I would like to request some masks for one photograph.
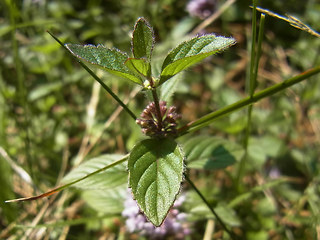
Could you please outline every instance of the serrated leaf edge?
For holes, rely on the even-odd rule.
[[[163,63],[161,68],[160,79],[159,85],[163,84],[166,81],[172,77],[176,75],[176,74],[170,77],[163,80],[162,79],[162,74],[166,69],[166,68],[170,66],[170,65],[182,60],[186,60],[193,57],[203,55],[209,55],[204,57],[205,58],[211,55],[217,54],[236,44],[236,40],[232,37],[218,36],[220,35],[210,34],[205,34],[205,35],[193,37],[193,38],[186,40],[182,42],[177,46],[171,49],[167,55]],[[178,59],[168,64],[164,67],[164,64],[167,57],[176,49],[177,49],[188,42],[192,41],[192,40],[201,38],[202,37],[207,37],[205,36],[222,37],[230,40],[234,40],[233,41],[231,44],[221,48],[219,50],[196,54],[194,55],[181,58]],[[190,51],[191,50],[187,51],[190,52]],[[178,71],[177,75],[179,73]]]
[[[80,56],[70,49],[69,45],[74,45],[86,48],[86,47],[103,48],[113,51],[115,51],[119,53],[124,55],[127,59],[129,58],[127,53],[120,50],[116,48],[110,48],[106,47],[102,44],[95,45],[93,44],[78,44],[66,43],[68,44],[64,44],[64,45],[72,55],[73,55],[77,58],[82,60],[88,63],[98,66],[103,69],[115,75],[119,76],[123,78],[126,78],[136,83],[141,85],[142,83],[142,79],[135,74],[126,66],[125,67],[125,62],[122,63],[126,70],[125,72],[119,71],[117,69],[113,68],[108,68],[103,66],[99,63],[97,63],[91,62]],[[125,76],[123,75],[128,75],[136,79],[137,80],[134,80],[131,78]]]
[[[137,25],[140,21],[143,21],[149,29],[152,34],[151,33],[152,37],[152,43],[150,51],[150,56],[148,59],[147,56],[145,56],[147,59],[149,63],[151,60],[152,53],[154,48],[155,42],[154,30],[153,29],[149,22],[143,17],[139,17],[136,22],[134,26],[134,28],[132,36],[131,44],[132,48],[131,50],[134,57],[135,59],[136,57],[134,53],[134,43],[133,39],[134,33],[136,29]]]
[[[182,159],[183,164],[182,175],[179,189],[175,195],[175,197],[173,201],[171,206],[166,213],[165,216],[162,221],[159,225],[155,225],[156,227],[160,227],[162,225],[166,218],[169,212],[173,206],[175,201],[176,201],[177,197],[181,191],[181,185],[182,183],[185,179],[185,175],[184,175],[186,167],[186,163],[185,165],[186,159],[185,154],[182,147],[178,142],[177,145],[180,153],[183,157],[183,161]],[[140,210],[144,215],[147,219],[148,221],[152,223],[152,222],[145,213],[146,212],[142,209],[140,207],[136,199],[135,198],[134,193],[133,193],[130,181],[130,172],[128,168],[129,174],[129,186],[131,193],[132,198],[134,199],[139,207]],[[128,159],[128,163],[129,163],[130,155],[129,155]],[[138,158],[140,158],[145,154],[143,154]],[[137,143],[138,144],[141,142]]]

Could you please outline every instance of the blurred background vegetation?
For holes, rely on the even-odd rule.
[[[50,31],[64,43],[102,44],[129,52],[133,25],[138,17],[143,16],[150,22],[155,31],[157,44],[153,58],[155,65],[163,59],[166,53],[195,29],[204,20],[187,11],[188,0],[123,0],[53,1],[37,0],[1,0],[0,11],[0,180],[0,238],[13,239],[113,239],[117,236],[126,236],[123,221],[120,214],[101,218],[99,212],[87,206],[76,192],[68,191],[37,202],[28,202],[16,204],[4,204],[5,200],[38,194],[56,186],[61,178],[72,168],[89,158],[106,153],[126,153],[143,137],[139,128],[80,66],[45,30]],[[249,143],[248,162],[240,187],[235,184],[237,164],[226,169],[214,171],[193,170],[189,172],[191,178],[214,206],[228,205],[232,213],[226,223],[243,239],[320,239],[320,164],[319,160],[320,150],[320,76],[315,76],[283,92],[254,104]],[[199,117],[236,101],[246,96],[245,85],[250,58],[249,48],[251,40],[251,1],[235,1],[219,18],[199,33],[211,32],[236,38],[238,44],[227,51],[205,61],[183,74],[172,100],[182,115],[182,122],[186,123]],[[319,64],[320,39],[292,27],[287,23],[267,16],[258,77],[258,91]],[[297,1],[266,1],[257,2],[260,6],[281,14],[287,13],[295,16],[316,30],[320,30],[320,2],[315,0]],[[216,122],[196,133],[217,136],[242,144],[246,125],[246,110],[241,110]],[[96,73],[125,101],[129,101],[129,106],[138,116],[149,101],[134,85],[96,69]],[[193,232],[189,239],[201,239],[206,231],[207,217],[190,217],[193,224]],[[186,201],[186,210],[202,202],[191,192]],[[214,239],[221,239],[221,229],[217,226],[214,232]],[[216,12],[225,1],[220,0],[215,3]],[[272,181],[274,186],[258,188]]]

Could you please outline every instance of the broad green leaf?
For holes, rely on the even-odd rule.
[[[261,169],[264,168],[265,161],[270,157],[275,158],[281,155],[281,151],[282,151],[286,150],[284,148],[285,146],[282,140],[274,136],[269,135],[265,135],[265,136],[257,138],[258,137],[252,137],[249,139],[248,152],[248,156],[251,161],[250,167]]]
[[[58,80],[54,82],[50,82],[41,84],[39,84],[30,91],[28,95],[28,100],[33,101],[35,101],[41,98],[54,92],[54,91],[58,91],[67,85],[82,80],[86,75],[86,73],[82,71],[78,71],[71,75],[65,76],[64,81]]]
[[[80,59],[84,60],[92,64],[98,65],[107,71],[113,74],[121,77],[126,78],[138,84],[142,84],[142,80],[127,68],[124,64],[128,57],[127,54],[123,53],[117,49],[111,49],[107,48],[102,45],[96,45],[98,46],[90,45],[68,44],[65,44],[66,48],[75,56]]]
[[[184,156],[181,149],[175,141],[171,139],[146,139],[136,145],[130,154],[128,162],[129,176],[129,185],[132,189],[133,194],[140,208],[149,220],[156,226],[161,225],[174,201],[179,191],[182,180],[184,166],[183,164]]]
[[[132,39],[132,48],[133,56],[136,58],[146,58],[150,63],[151,57],[151,56],[154,44],[154,35],[152,27],[149,24],[144,18],[139,18],[136,23],[134,29]]]
[[[232,226],[240,226],[241,222],[236,213],[232,208],[225,203],[225,199],[222,200],[223,196],[217,196],[215,187],[210,188],[210,186],[208,186],[207,190],[202,189],[202,193],[203,193],[208,202],[215,206],[214,209],[218,216],[222,219],[225,224]],[[204,218],[210,219],[214,219],[215,217],[211,211],[208,207],[199,196],[196,192],[190,191],[186,193],[186,201],[184,202],[184,206],[188,211],[188,219],[195,222],[201,220]]]
[[[188,41],[183,42],[177,47],[172,50],[165,59],[162,66],[162,71],[160,77],[160,84],[164,83],[167,80],[190,66],[199,62],[205,58],[209,56],[222,51],[231,46],[235,44],[235,39],[221,36],[216,36],[212,34],[210,35],[205,35],[200,37],[196,37]]]
[[[173,78],[161,85],[160,90],[160,99],[163,101],[165,101],[170,105],[172,101],[172,97],[175,92],[176,92],[178,84],[179,84],[181,77],[181,75],[177,75],[173,77]],[[181,84],[179,87],[179,90],[181,90]]]
[[[127,160],[128,156],[120,157],[118,155],[114,158],[117,159],[109,164],[99,167],[97,167],[95,163],[91,169],[90,166],[82,166],[82,168],[73,171],[62,180],[62,182],[66,181],[67,183],[63,185],[50,190],[44,193],[34,196],[28,197],[9,200],[4,201],[7,203],[27,201],[35,200],[43,198],[59,192],[73,185],[84,186],[87,188],[95,189],[100,187],[104,189],[106,188],[113,187],[117,186],[121,184],[121,180],[117,179],[116,183],[110,184],[110,178],[109,182],[105,183],[105,178],[98,178],[93,182],[93,177],[110,169],[118,165],[123,164],[123,162]],[[80,182],[85,184],[80,185]],[[103,184],[105,186],[99,186]]]
[[[1,205],[1,218],[4,220],[11,221],[15,220],[19,216],[20,210],[16,205],[12,205],[10,204],[4,205],[5,200],[14,198],[14,194],[12,190],[14,188],[12,178],[13,180],[13,173],[11,168],[9,164],[2,158],[3,154],[0,154],[0,168],[1,172],[0,176],[1,186],[0,197]],[[5,151],[0,147],[0,152],[2,153]],[[0,103],[2,103],[1,98],[0,96]]]
[[[224,139],[216,137],[203,136],[199,136],[190,139],[184,143],[184,148],[187,161],[187,168],[205,169],[209,170],[218,169],[224,168],[233,164],[242,157],[244,153],[243,148],[239,145]]]
[[[125,63],[125,64],[131,71],[136,73],[137,74],[141,75],[145,78],[147,79],[148,78],[151,76],[151,66],[149,62],[144,58],[136,59],[138,58],[128,58]]]
[[[222,203],[215,207],[215,210],[218,215],[223,221],[225,223],[229,225],[234,227],[242,225],[240,220],[233,209],[229,207]],[[212,213],[208,207],[202,202],[198,202],[198,203],[193,205],[193,207],[189,209],[189,213],[192,215],[199,216],[200,219],[204,217],[204,216],[209,219],[214,217]]]
[[[98,189],[103,190],[113,188],[123,184],[127,182],[127,175],[126,167],[124,163],[112,167],[104,171],[89,177],[80,182],[73,185],[75,187],[83,189]],[[83,177],[114,162],[124,157],[123,155],[102,155],[98,157],[88,160],[70,172],[62,179],[62,183],[68,183],[74,181]]]
[[[221,202],[216,206],[215,210],[219,217],[227,224],[234,227],[237,226],[241,226],[241,221],[237,215],[234,209],[230,208],[225,202]]]
[[[82,197],[87,203],[90,207],[96,210],[99,214],[103,213],[112,214],[120,214],[123,210],[124,206],[124,202],[126,199],[128,193],[127,192],[127,182],[125,182],[125,183],[116,187],[111,189],[97,190],[84,190],[82,193]]]
[[[232,201],[227,205],[232,208],[233,208],[236,206],[237,206],[246,201],[249,201],[249,197],[250,198],[254,196],[258,193],[266,190],[276,186],[280,187],[281,185],[281,184],[285,183],[290,182],[291,179],[286,177],[280,177],[280,178],[273,180],[270,181],[261,185],[251,188],[250,190],[242,194],[236,196],[236,198],[232,199]]]
[[[263,230],[257,231],[251,230],[246,233],[246,239],[249,240],[255,240],[257,239],[262,240],[266,240],[270,239],[269,234],[267,230]]]

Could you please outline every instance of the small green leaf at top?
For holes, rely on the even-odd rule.
[[[160,80],[159,84],[163,83],[178,73],[195,64],[198,63],[205,58],[209,56],[217,53],[222,51],[236,43],[235,39],[221,36],[216,36],[213,34],[193,38],[193,39],[183,42],[177,47],[172,50],[165,59],[162,66],[162,70],[160,76]]]
[[[129,185],[132,190],[133,195],[144,214],[155,226],[159,226],[164,220],[175,200],[180,188],[183,177],[184,165],[184,155],[179,145],[173,139],[146,139],[136,145],[131,152],[128,160],[129,178]]]
[[[132,81],[141,85],[143,80],[137,75],[126,67],[124,63],[128,58],[127,54],[122,52],[117,49],[111,49],[107,48],[102,45],[89,45],[69,44],[65,44],[65,47],[76,57],[80,59],[99,66],[112,74],[128,79]]]
[[[151,60],[151,56],[154,45],[154,33],[152,28],[149,24],[145,19],[141,17],[137,21],[134,28],[132,39],[132,50],[134,58],[146,58],[149,63]]]
[[[138,58],[128,58],[125,63],[125,64],[129,69],[137,74],[141,75],[143,78],[147,79],[151,77],[151,64],[144,58],[136,59]]]

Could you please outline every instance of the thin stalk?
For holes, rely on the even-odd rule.
[[[243,176],[245,171],[245,167],[247,163],[248,156],[248,152],[249,140],[251,129],[251,121],[253,105],[249,105],[248,107],[247,114],[247,125],[245,130],[244,143],[243,141],[244,154],[240,160],[239,167],[237,173],[236,181],[235,186],[236,187],[238,192],[241,192],[241,180]]]
[[[266,89],[256,93],[251,97],[247,97],[235,103],[211,113],[204,116],[197,120],[193,121],[178,129],[179,136],[181,136],[191,132],[193,132],[211,124],[215,120],[231,113],[242,108],[252,104],[262,99],[270,96],[275,94],[300,82],[320,72],[320,65],[310,69],[296,76],[283,81],[283,82],[274,85]]]
[[[250,66],[249,85],[249,95],[251,96],[253,95],[256,83],[254,78],[254,74],[256,55],[256,27],[257,23],[256,18],[256,4],[257,6],[256,0],[253,0],[252,19],[252,41],[251,50],[251,54],[250,61],[251,59]]]
[[[117,213],[110,214],[110,213],[105,215],[93,217],[78,218],[69,220],[56,221],[52,223],[36,224],[35,226],[25,225],[27,224],[22,225],[18,224],[15,226],[16,228],[25,229],[32,229],[49,228],[53,228],[62,227],[66,226],[66,227],[78,225],[83,224],[94,221],[106,219],[109,219],[114,216],[115,217],[119,217],[119,214]]]
[[[149,77],[148,79],[150,83],[150,85],[152,88],[151,92],[152,92],[153,99],[155,104],[156,112],[156,116],[159,126],[160,129],[162,129],[162,119],[163,115],[162,117],[160,108],[159,99],[159,98],[157,94],[157,92],[154,81],[153,81],[152,77]]]
[[[135,121],[137,118],[136,116],[118,97],[97,75],[83,63],[84,62],[79,61],[80,65],[97,81],[101,84],[101,85],[123,108]]]
[[[27,97],[26,92],[25,79],[22,65],[18,49],[18,42],[16,37],[16,33],[17,27],[16,19],[18,12],[17,6],[16,6],[15,2],[9,1],[5,1],[9,9],[10,15],[10,22],[12,30],[11,31],[11,40],[13,51],[13,56],[16,69],[17,85],[17,91],[18,99],[19,103],[23,109],[24,112],[23,121],[17,125],[20,125],[20,131],[25,132],[25,136],[23,137],[24,143],[24,148],[26,156],[26,162],[32,179],[36,182],[36,180],[32,165],[32,156],[30,150],[31,148],[29,131],[30,123]]]
[[[157,89],[152,89],[152,93],[156,109],[157,120],[159,125],[159,128],[162,129],[162,117],[160,109],[159,100],[156,90]]]
[[[265,20],[265,14],[261,14],[259,27],[259,31],[257,47],[256,60],[255,59],[256,64],[255,65],[253,78],[256,80],[257,79],[258,71],[259,64],[262,50],[262,44],[264,32]]]
[[[116,100],[131,117],[135,120],[137,119],[137,118],[133,112],[121,101],[118,97],[98,76],[81,61],[77,58],[76,58],[77,60],[80,64],[95,80],[99,82],[104,89]],[[60,40],[54,36],[51,32],[47,31],[65,50],[69,52],[68,50]]]
[[[216,218],[217,220],[221,225],[225,231],[229,234],[232,239],[237,239],[235,235],[229,230],[223,221],[215,211],[206,199],[199,190],[194,184],[188,176],[187,174],[184,174],[185,178],[191,186],[196,192],[202,200],[205,203],[212,213]]]
[[[254,6],[253,7],[252,33],[251,61],[250,67],[249,90],[249,96],[252,97],[255,91],[257,84],[257,76],[261,51],[265,19],[265,15],[261,16],[259,29],[259,33],[257,47],[255,43],[256,41],[256,1],[253,1]],[[247,123],[243,145],[244,147],[245,153],[240,162],[237,174],[236,184],[235,185],[240,192],[241,180],[244,174],[245,168],[246,163],[248,158],[248,153],[249,141],[251,129],[251,121],[253,105],[249,105],[247,113]]]
[[[47,192],[36,196],[24,198],[15,199],[13,200],[8,200],[4,202],[8,203],[14,202],[27,201],[36,200],[42,198],[47,197],[51,195],[59,192],[83,180],[101,172],[106,170],[119,164],[120,164],[128,159],[128,154],[121,159],[114,162],[89,174],[88,174],[83,177],[73,181],[69,183],[53,189]]]

